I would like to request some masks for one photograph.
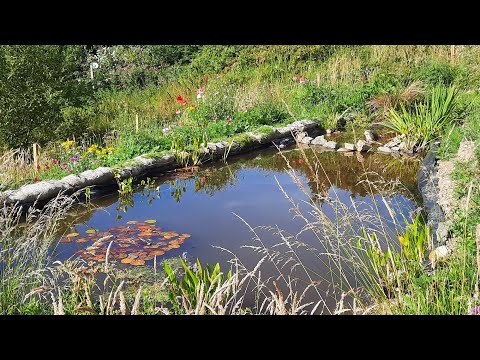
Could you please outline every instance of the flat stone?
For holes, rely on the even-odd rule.
[[[395,152],[397,152],[401,149],[397,146],[393,147],[390,149]]]
[[[337,149],[337,152],[350,152],[353,150],[347,149],[342,147],[342,148]]]
[[[324,146],[331,149],[338,149],[339,146],[337,142],[333,141],[328,141]]]
[[[345,148],[351,151],[355,151],[356,149],[356,148],[355,144],[348,143],[344,143],[344,148]]]
[[[306,136],[307,137],[303,137],[303,140],[302,138],[301,143],[306,144],[310,144],[313,139],[312,137]]]
[[[327,142],[327,141],[323,135],[315,137],[311,142],[311,145],[315,145],[322,146],[326,144]]]
[[[386,147],[385,147],[381,146],[383,147],[378,147],[377,150],[378,152],[385,153],[390,153],[393,151],[390,148]]]
[[[356,146],[357,151],[360,152],[366,152],[371,149],[371,146],[367,144],[364,140],[358,140]]]

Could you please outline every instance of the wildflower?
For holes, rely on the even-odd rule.
[[[66,141],[62,143],[61,142],[61,147],[62,145],[65,149],[69,149],[74,143],[74,141],[72,140],[68,140]]]
[[[301,159],[299,159],[298,162],[300,164],[302,164],[304,161]]]
[[[187,259],[187,252],[183,252],[181,258],[182,256],[182,259],[186,261]]]
[[[93,163],[98,164],[99,162],[99,160],[97,159],[93,161],[95,162]]]
[[[80,159],[78,155],[76,155],[72,157],[71,156],[70,161],[75,162],[80,160],[78,159]]]
[[[34,182],[38,182],[39,180],[36,176],[34,179]]]
[[[41,169],[41,166],[39,165],[38,164],[36,168],[39,170]]]
[[[170,130],[168,127],[164,127],[166,128],[163,128],[162,132],[163,130],[163,133],[167,133],[171,131]]]
[[[62,162],[60,165],[60,168],[65,169],[67,165],[67,163],[66,162]]]
[[[58,162],[58,160],[57,159],[53,159],[52,162],[53,164],[57,164]]]
[[[479,305],[475,306],[472,310],[471,308],[471,313],[472,315],[476,315],[480,314],[480,306]]]
[[[206,182],[206,178],[204,177],[203,176],[200,180],[200,181],[202,184]]]
[[[197,95],[197,99],[201,99],[202,98],[202,94],[198,93]]]
[[[50,170],[50,166],[47,165],[45,166],[46,170]]]
[[[114,147],[107,147],[108,152],[112,152],[114,149]]]
[[[192,271],[195,273],[199,272],[198,271],[198,267],[197,263],[195,263],[192,268]]]
[[[176,111],[177,116],[178,115],[181,114],[181,110],[179,109],[177,110]]]
[[[98,150],[96,150],[96,154],[98,155],[102,155],[102,151]]]
[[[179,96],[175,99],[179,102],[183,102],[185,100],[180,96]]]
[[[203,88],[198,88],[197,93],[197,94],[201,94],[199,95],[203,94],[204,91]]]
[[[184,100],[182,101],[182,105],[186,106],[188,103],[188,101]]]
[[[96,144],[91,145],[87,150],[87,153],[90,153],[94,151],[98,148],[98,145]]]
[[[293,76],[292,80],[295,81],[297,80],[297,76]]]
[[[305,80],[303,76],[300,76],[299,79],[299,83],[301,84],[305,83]]]
[[[191,111],[195,109],[195,107],[194,106],[190,106],[186,108],[186,110]]]

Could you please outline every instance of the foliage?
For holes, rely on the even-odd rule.
[[[402,103],[401,108],[401,113],[391,107],[387,115],[387,121],[383,123],[387,128],[391,129],[400,134],[405,135],[407,144],[409,148],[417,147],[418,148],[423,148],[427,146],[441,135],[444,129],[453,122],[457,105],[456,98],[458,91],[455,87],[446,88],[442,87],[436,87],[432,89],[431,96],[424,102],[415,104],[414,112],[410,112]]]
[[[226,275],[221,272],[218,262],[211,268],[207,262],[204,268],[198,259],[190,268],[182,258],[181,263],[185,272],[183,279],[179,280],[171,267],[168,263],[164,263],[164,268],[169,284],[169,297],[176,313],[183,313],[188,310],[195,309],[199,304],[204,302],[208,303],[217,294],[224,284],[230,280],[232,275],[230,270]],[[225,303],[228,298],[227,296],[217,300],[220,303]]]

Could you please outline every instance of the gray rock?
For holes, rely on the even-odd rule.
[[[338,143],[334,141],[328,141],[324,146],[327,148],[334,149],[338,149],[339,147]]]
[[[353,151],[345,148],[339,148],[338,150],[337,148],[337,152],[350,152]]]
[[[307,137],[303,137],[301,141],[301,143],[306,144],[310,144],[313,139],[312,137],[306,136]]]
[[[32,203],[38,200],[39,201],[46,200],[54,197],[58,195],[62,191],[66,190],[68,188],[66,183],[58,180],[47,180],[36,183],[25,185],[21,187],[10,195],[10,201],[14,202],[25,203]]]
[[[308,137],[308,134],[306,132],[302,131],[296,134],[295,139],[298,142],[302,142],[302,140],[306,137]]]
[[[395,152],[397,152],[401,149],[397,146],[393,146],[395,147],[391,147],[391,150]]]
[[[63,178],[62,179],[61,181],[65,183],[67,187],[78,189],[85,187],[86,179],[80,176],[75,174],[71,174]]]
[[[390,153],[393,151],[390,148],[382,146],[383,147],[378,147],[377,150],[378,152],[385,153]]]
[[[371,142],[375,141],[378,137],[378,136],[374,131],[370,130],[365,130],[364,135],[366,139],[367,142]]]
[[[314,139],[311,142],[312,145],[323,146],[327,143],[327,141],[324,136],[325,135],[320,135],[322,136],[318,136]]]
[[[356,149],[356,148],[355,144],[348,143],[344,143],[344,148],[345,148],[351,151],[355,151]]]
[[[449,224],[446,222],[439,222],[438,225],[436,232],[437,242],[440,243],[445,243],[447,240],[449,236]]]
[[[364,140],[358,140],[356,146],[357,151],[360,152],[365,152],[369,150],[370,150],[371,146],[367,144]]]

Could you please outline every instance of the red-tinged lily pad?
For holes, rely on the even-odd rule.
[[[69,238],[72,237],[76,237],[80,235],[80,234],[75,232],[73,233],[68,234],[65,236]]]
[[[130,264],[135,266],[144,265],[146,261],[151,261],[157,256],[161,256],[170,250],[179,248],[189,234],[183,234],[173,231],[165,231],[161,228],[155,225],[156,220],[141,222],[129,222],[127,226],[123,225],[104,231],[89,229],[94,231],[86,231],[83,237],[75,240],[80,243],[92,240],[92,244],[84,249],[76,252],[84,259],[98,261],[105,261],[107,249],[111,243],[108,259],[116,259],[124,264]]]
[[[62,243],[71,243],[72,241],[73,240],[67,237],[63,237],[65,238],[61,238],[59,242]]]

